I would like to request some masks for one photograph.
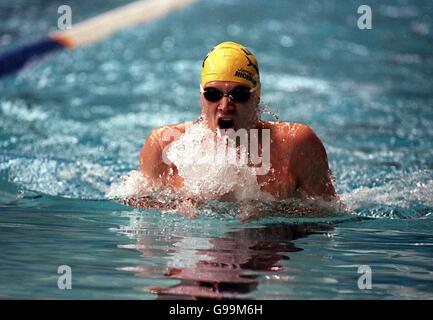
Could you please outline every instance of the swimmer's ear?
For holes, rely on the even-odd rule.
[[[202,93],[200,93],[200,105],[203,112],[203,106],[204,108],[205,101],[204,97]]]
[[[260,96],[259,96],[255,94],[254,93],[254,98],[255,96],[257,107],[260,103]]]

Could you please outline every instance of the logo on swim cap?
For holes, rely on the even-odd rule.
[[[252,74],[248,71],[244,69],[240,69],[235,72],[234,76],[237,77],[245,79],[249,81],[253,84],[253,88],[254,87],[257,85],[257,81],[254,78],[253,74]]]
[[[252,88],[250,89],[256,88],[257,95],[260,95],[260,78],[258,65],[255,56],[245,47],[239,44],[232,42],[223,42],[212,49],[205,58],[202,65],[201,85],[204,86],[211,81],[229,81],[238,82]]]

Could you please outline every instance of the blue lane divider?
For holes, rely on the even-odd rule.
[[[0,55],[0,78],[9,74],[17,72],[33,59],[41,58],[41,57],[50,52],[56,51],[65,48],[61,43],[54,39],[48,37],[40,40],[8,51]]]

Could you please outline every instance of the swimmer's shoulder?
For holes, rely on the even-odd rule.
[[[263,121],[264,126],[263,127],[271,130],[271,138],[273,142],[278,143],[282,143],[286,145],[294,145],[298,144],[306,139],[312,139],[316,136],[313,130],[307,125],[302,123],[292,122],[283,122]]]
[[[157,142],[162,147],[176,140],[183,134],[184,134],[187,127],[192,125],[192,122],[183,122],[185,123],[171,124],[162,126],[158,128],[153,129],[150,134],[148,139]]]
[[[276,133],[277,140],[282,141],[285,147],[281,149],[291,152],[289,154],[296,154],[300,162],[308,162],[313,160],[313,157],[316,160],[327,159],[326,151],[322,142],[311,127],[302,123],[277,123],[274,129]]]
[[[186,122],[184,123],[166,125],[153,129],[147,138],[140,152],[140,170],[148,177],[157,177],[165,171],[166,166],[162,164],[163,151],[166,146],[177,139],[183,134],[190,123]]]

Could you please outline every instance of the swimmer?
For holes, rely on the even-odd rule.
[[[257,174],[257,181],[262,191],[272,195],[276,199],[299,198],[320,198],[328,201],[337,200],[328,163],[326,151],[321,141],[309,126],[301,123],[262,121],[260,117],[259,107],[261,86],[258,63],[254,55],[245,46],[232,42],[223,42],[212,49],[207,55],[202,64],[200,88],[201,117],[193,123],[202,123],[214,132],[221,130],[231,130],[238,131],[242,129],[249,133],[254,128],[260,135],[266,128],[270,134],[270,169],[265,174]],[[182,135],[191,122],[169,125],[153,130],[143,146],[140,155],[140,172],[149,180],[157,184],[166,186],[176,191],[183,187],[183,179],[175,165],[164,161],[163,152],[169,144],[178,139],[179,135],[166,139],[167,131],[174,130]]]

